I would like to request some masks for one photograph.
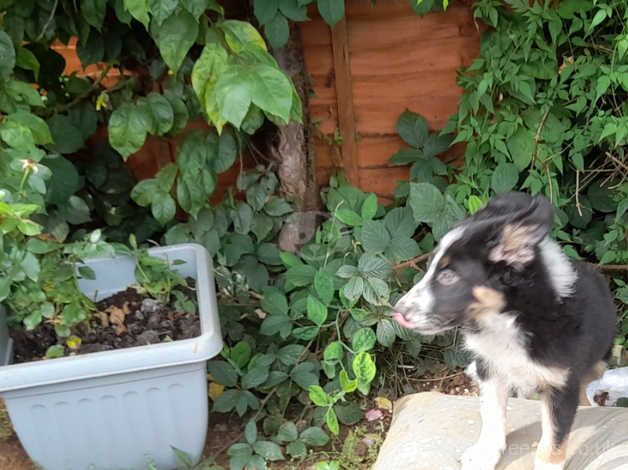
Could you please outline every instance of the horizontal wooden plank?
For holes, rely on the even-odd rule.
[[[379,103],[356,105],[355,112],[358,132],[362,135],[367,134],[394,134],[396,122],[399,116],[404,110],[409,109],[420,114],[426,118],[432,129],[440,129],[444,127],[450,115],[457,111],[459,96],[436,96],[423,96],[406,98],[400,97],[388,97]]]
[[[394,190],[398,185],[399,181],[407,181],[408,177],[408,168],[404,167],[392,167],[388,168],[368,169],[360,169],[360,185],[363,190],[373,192],[379,196],[390,197],[394,194]]]
[[[300,22],[298,27],[300,32],[302,44],[305,49],[315,46],[327,46],[331,47],[331,33],[327,24],[317,15],[311,13],[315,10],[310,10],[310,21]]]

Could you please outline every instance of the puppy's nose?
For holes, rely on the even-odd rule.
[[[393,319],[402,326],[406,328],[412,329],[415,326],[413,322],[409,321],[403,314],[398,312],[394,312],[392,316]]]

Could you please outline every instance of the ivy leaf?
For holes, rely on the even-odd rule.
[[[179,0],[148,0],[150,5],[150,10],[153,20],[157,22],[158,25],[162,25],[163,21],[173,14],[179,3]]]
[[[516,166],[510,163],[501,163],[494,169],[491,181],[491,188],[497,193],[502,193],[507,192],[513,189],[517,183],[519,178],[519,172]]]
[[[16,62],[16,55],[14,46],[12,41],[8,34],[4,31],[0,30],[0,77],[7,78],[12,72],[15,66]]]
[[[155,41],[160,51],[162,57],[172,72],[177,72],[189,50],[194,43],[198,35],[198,24],[195,18],[188,12],[184,10],[180,10],[170,16],[159,25],[155,22],[151,22],[151,34]]]
[[[273,18],[273,19],[264,24],[264,32],[269,42],[273,49],[278,49],[284,46],[288,42],[289,36],[289,26],[285,16],[278,11]]]
[[[143,24],[146,29],[148,29],[150,19],[149,14],[149,9],[148,0],[123,0],[124,8],[137,20]]]
[[[214,162],[216,172],[221,173],[231,168],[238,154],[238,148],[236,140],[231,129],[225,129],[220,135],[218,139],[218,147],[217,156]]]
[[[396,130],[404,141],[408,144],[416,148],[422,147],[428,135],[428,125],[426,120],[421,116],[408,110],[406,110],[399,118],[396,125]]]
[[[317,0],[317,4],[319,12],[325,21],[329,26],[333,28],[339,20],[340,21],[344,17],[345,13],[345,9],[344,0]]]
[[[162,95],[156,93],[152,93],[148,95],[146,99],[153,116],[153,121],[156,127],[156,132],[160,135],[164,135],[170,131],[174,122],[174,111],[168,100]]]

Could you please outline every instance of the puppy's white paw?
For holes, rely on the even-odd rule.
[[[564,463],[555,464],[547,462],[544,462],[537,457],[536,456],[534,466],[534,470],[563,470],[564,468]]]
[[[460,460],[461,464],[461,470],[494,470],[502,455],[502,450],[497,447],[479,442],[466,450],[463,454]]]

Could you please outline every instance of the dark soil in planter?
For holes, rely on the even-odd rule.
[[[75,334],[81,339],[80,345],[73,350],[64,343],[66,356],[141,346],[176,340],[192,338],[200,335],[200,320],[197,312],[189,313],[179,308],[173,298],[169,304],[165,305],[145,294],[138,292],[133,286],[124,291],[115,294],[96,303],[96,310],[91,317],[89,325],[82,326]],[[50,346],[61,343],[57,337],[53,325],[46,323],[32,331],[16,330],[10,332],[14,342],[14,363],[28,362],[42,359]],[[194,281],[188,278],[188,287],[179,290],[189,299],[196,301]]]

